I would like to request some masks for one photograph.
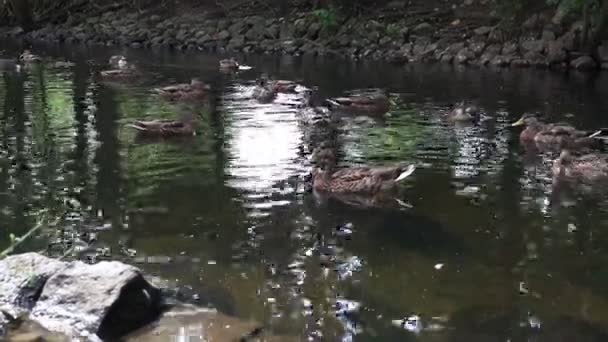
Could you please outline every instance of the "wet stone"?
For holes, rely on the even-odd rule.
[[[48,330],[64,333],[69,336],[76,336],[89,333],[95,333],[102,338],[116,338],[133,329],[151,321],[158,316],[160,309],[160,291],[145,280],[137,268],[118,262],[103,262],[93,265],[89,265],[77,261],[69,264],[64,268],[55,273],[48,279],[36,304],[31,313],[31,318]]]
[[[36,253],[28,253],[20,255],[10,256],[0,262],[0,307],[12,316],[15,317],[19,316],[31,308],[36,300],[48,278],[65,266],[65,263],[45,257]]]

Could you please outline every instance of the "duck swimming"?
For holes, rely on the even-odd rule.
[[[602,144],[602,139],[598,137],[602,134],[603,130],[599,130],[594,132],[590,132],[579,130],[570,125],[562,123],[552,124],[547,124],[540,122],[533,114],[524,114],[519,120],[511,124],[511,127],[524,126],[526,127],[520,134],[520,141],[525,144],[535,143],[537,147],[546,148],[560,148],[577,149],[585,147],[595,147]]]
[[[463,100],[462,102],[458,104],[448,113],[448,117],[451,121],[458,122],[473,122],[478,121],[480,117],[480,113],[477,107],[473,106],[467,106]]]
[[[261,77],[256,80],[256,85],[253,91],[252,96],[260,102],[263,103],[269,103],[273,101],[278,93],[278,89],[273,85],[275,84],[270,83],[266,77]]]
[[[385,114],[390,108],[391,102],[387,95],[378,91],[377,93],[352,95],[345,97],[339,97],[326,100],[329,106],[330,110],[352,113],[369,114]]]
[[[129,63],[125,57],[121,55],[110,57],[108,64],[114,69],[101,71],[100,74],[104,79],[113,79],[117,80],[130,78],[135,77],[140,75],[136,67]]]
[[[188,100],[199,100],[206,97],[207,93],[211,89],[209,85],[200,80],[195,78],[196,79],[192,79],[190,83],[180,84],[173,85],[155,89],[159,96],[171,101]]]
[[[195,119],[194,115],[190,115],[180,120],[152,120],[146,121],[138,120],[128,126],[137,130],[141,134],[147,136],[165,137],[188,136],[192,136],[196,135],[197,122]]]
[[[19,57],[19,61],[23,62],[24,63],[37,63],[41,62],[41,58],[40,57],[36,55],[31,53],[31,51],[26,49],[26,50],[23,51]]]
[[[400,166],[378,167],[355,167],[342,169],[334,172],[330,167],[328,171],[318,168],[313,169],[312,176],[313,189],[319,191],[331,193],[376,195],[377,194],[390,191],[395,189],[398,183],[410,176],[415,170],[415,165],[398,165]]]
[[[239,63],[233,58],[229,58],[231,59],[224,59],[220,60],[219,64],[220,70],[225,71],[235,71],[239,69]]]
[[[590,184],[608,181],[608,156],[597,153],[590,153],[579,156],[575,156],[567,149],[563,149],[559,157],[553,163],[552,169],[553,173],[554,181],[560,180],[564,180]]]

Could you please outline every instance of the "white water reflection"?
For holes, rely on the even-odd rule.
[[[292,191],[277,185],[293,176],[304,172],[298,158],[299,147],[302,143],[303,136],[297,124],[297,111],[293,105],[298,101],[297,95],[280,94],[272,104],[261,104],[250,97],[252,87],[239,87],[224,99],[224,109],[226,113],[226,146],[228,158],[225,169],[228,186],[246,191],[246,206],[254,211],[250,215],[258,216],[263,215],[265,211],[273,207],[289,204],[289,201],[268,198],[273,194],[279,196]]]

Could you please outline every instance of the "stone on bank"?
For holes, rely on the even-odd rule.
[[[13,317],[17,317],[29,314],[29,318],[48,330],[61,333],[71,337],[98,337],[105,340],[115,339],[158,318],[161,312],[160,290],[146,281],[139,269],[119,262],[102,262],[92,265],[78,261],[63,262],[34,253],[27,253],[8,257],[0,261],[0,310]]]

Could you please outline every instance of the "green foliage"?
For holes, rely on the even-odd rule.
[[[338,17],[336,8],[330,5],[329,7],[320,9],[313,11],[313,14],[321,24],[323,28],[328,29],[334,28],[338,26],[337,19]]]
[[[566,13],[573,13],[580,12],[585,4],[591,5],[597,3],[597,0],[547,0],[547,3],[553,5],[557,5],[561,7]]]
[[[494,8],[500,13],[507,16],[513,16],[521,13],[529,2],[528,0],[493,0]]]

